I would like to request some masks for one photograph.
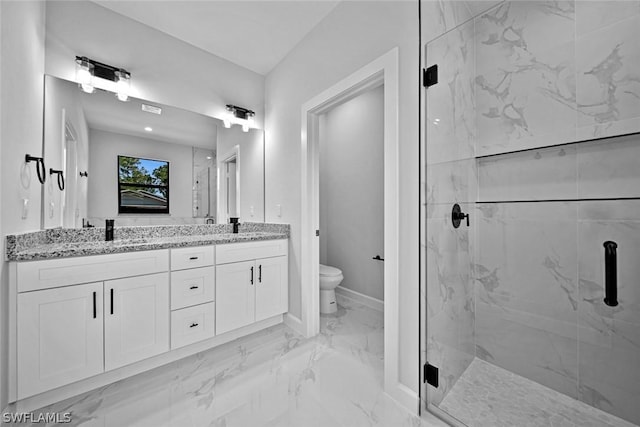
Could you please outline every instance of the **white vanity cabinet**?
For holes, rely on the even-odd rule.
[[[288,307],[288,240],[282,239],[98,255],[15,262],[10,262],[9,311],[9,402],[36,402],[34,408],[59,400],[62,395],[69,397],[208,349],[281,322]]]
[[[288,307],[288,268],[287,264],[288,246],[286,240],[274,240],[221,245],[216,247],[216,334],[221,334],[282,313],[286,312]]]
[[[14,394],[19,399],[27,397],[153,356],[169,349],[169,250],[161,250],[126,254],[118,254],[24,262],[15,264],[12,281],[16,294],[15,324],[17,329],[13,339],[17,347],[13,367],[17,373]]]
[[[29,396],[103,372],[103,284],[100,282],[24,293],[18,295],[17,347],[19,397]]]
[[[151,357],[169,350],[169,276],[167,272],[158,274],[139,276],[107,281],[104,282],[104,299],[105,303],[104,330],[105,341],[104,354],[105,370],[110,370]]]

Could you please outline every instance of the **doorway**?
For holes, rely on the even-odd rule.
[[[384,288],[384,175],[384,86],[380,85],[360,94],[322,114],[319,119],[319,230],[320,264],[327,275],[325,280],[321,282],[321,315],[332,313],[343,300],[337,302],[335,297],[345,297],[378,311],[383,312]],[[336,268],[342,273],[342,281],[328,277],[340,277]],[[334,291],[331,287],[338,284]]]
[[[418,407],[415,394],[402,385],[399,378],[399,272],[398,268],[399,246],[398,114],[399,104],[398,49],[395,48],[329,88],[310,100],[302,106],[301,125],[301,214],[301,284],[302,316],[299,327],[300,332],[309,337],[319,333],[319,147],[319,121],[322,114],[370,89],[384,85],[384,259],[384,390],[407,408]]]
[[[218,171],[220,175],[218,178],[218,223],[225,223],[229,222],[229,218],[236,217],[240,217],[240,175],[239,146],[237,145],[230,151],[220,158],[218,165]]]

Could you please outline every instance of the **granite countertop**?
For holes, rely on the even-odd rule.
[[[265,224],[255,223],[241,228],[239,233],[235,234],[223,227],[177,226],[122,227],[119,231],[116,227],[115,239],[111,241],[95,238],[104,235],[104,229],[99,228],[87,230],[46,230],[38,232],[7,236],[7,248],[6,257],[8,261],[27,261],[93,255],[97,255],[185,247],[280,239],[289,239],[289,226],[285,224]]]

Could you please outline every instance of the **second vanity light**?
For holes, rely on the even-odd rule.
[[[223,120],[223,124],[225,128],[230,128],[232,124],[236,124],[241,125],[244,132],[248,132],[254,125],[253,119],[255,115],[254,111],[242,107],[234,106],[236,105],[227,104],[226,107],[227,112]]]
[[[80,88],[87,93],[93,93],[96,88],[112,92],[114,92],[119,100],[124,102],[128,100],[131,74],[127,70],[98,62],[83,56],[76,56],[76,80]]]

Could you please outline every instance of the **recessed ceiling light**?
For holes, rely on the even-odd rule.
[[[212,156],[206,156],[207,161],[208,160],[211,160],[212,158]]]
[[[150,132],[153,130],[151,127],[148,126],[144,128],[145,131]]]

